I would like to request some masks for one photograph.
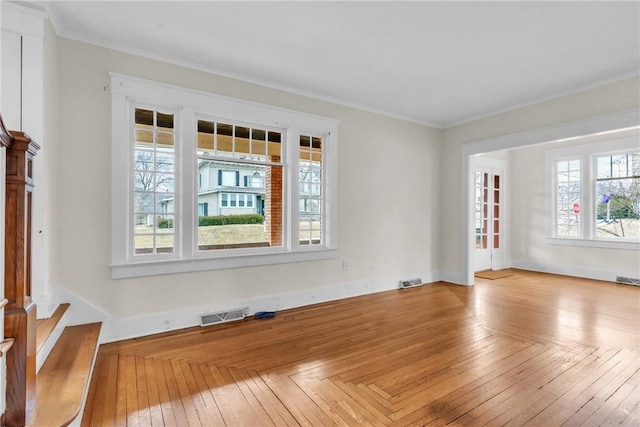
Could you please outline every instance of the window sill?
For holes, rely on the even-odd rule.
[[[304,250],[296,252],[289,252],[253,255],[229,256],[213,258],[203,258],[177,259],[157,261],[137,262],[110,265],[112,279],[120,279],[138,277],[192,272],[247,267],[277,264],[321,260],[337,258],[337,249],[318,249],[316,250]]]
[[[555,237],[553,238],[546,238],[547,244],[568,246],[587,247],[624,250],[640,250],[640,241],[638,240],[621,241],[588,239],[574,238],[561,238]]]

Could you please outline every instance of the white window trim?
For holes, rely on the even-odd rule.
[[[338,120],[232,98],[115,73],[109,73],[112,104],[112,172],[111,270],[113,279],[164,274],[265,265],[336,258],[337,254],[337,166]],[[282,247],[237,249],[202,252],[195,247],[197,206],[193,199],[197,196],[197,161],[175,161],[181,167],[180,178],[176,184],[175,222],[176,236],[176,253],[170,257],[158,256],[132,257],[130,249],[130,197],[122,197],[130,193],[130,107],[134,103],[154,105],[180,111],[175,117],[181,133],[176,135],[177,158],[195,159],[195,114],[206,114],[235,121],[241,120],[287,129],[287,143],[283,149],[283,162],[285,169],[283,197],[285,230]],[[301,133],[306,134],[313,133],[323,135],[325,209],[325,242],[322,246],[300,245],[297,240],[297,194],[297,141]]]
[[[595,178],[595,159],[597,155],[621,152],[638,149],[638,136],[614,140],[550,150],[545,152],[546,189],[548,189],[546,198],[547,216],[547,243],[557,245],[629,250],[630,249],[640,250],[640,239],[635,238],[617,239],[609,239],[595,236],[595,216],[594,212],[595,206],[594,190]],[[556,178],[555,165],[558,160],[581,160],[581,195],[580,199],[581,213],[581,236],[577,237],[563,236],[556,236],[555,215],[555,182]]]

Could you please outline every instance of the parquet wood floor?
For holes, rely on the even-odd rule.
[[[441,283],[359,297],[281,312],[274,319],[255,319],[205,328],[195,328],[100,346],[82,425],[177,426],[221,426],[428,425],[591,426],[640,425],[640,288],[610,283],[515,270],[513,276],[496,280],[478,280],[473,288]]]

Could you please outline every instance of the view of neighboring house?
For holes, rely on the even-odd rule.
[[[265,195],[265,168],[258,165],[252,165],[236,164],[206,160],[200,160],[198,168],[198,216],[212,216],[250,214],[255,213],[264,215]],[[163,212],[174,212],[174,198],[161,201]]]
[[[265,176],[265,169],[257,165],[250,165],[236,164],[231,168],[232,164],[213,161],[201,161],[199,165],[198,192],[198,216],[232,215],[256,213],[264,215]]]

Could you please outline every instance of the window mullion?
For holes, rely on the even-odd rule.
[[[197,194],[198,190],[196,177],[198,172],[197,164],[196,139],[195,131],[196,127],[194,110],[187,107],[183,107],[181,116],[179,133],[180,145],[179,157],[176,162],[179,167],[176,173],[179,178],[180,191],[178,196],[180,200],[180,212],[175,213],[178,220],[178,228],[176,231],[179,237],[178,241],[181,257],[186,258],[191,258],[195,253],[197,226]]]
[[[288,133],[287,155],[288,159],[285,159],[290,166],[287,169],[287,177],[285,185],[288,190],[285,190],[287,208],[285,212],[285,220],[287,224],[288,236],[288,248],[295,250],[300,247],[299,240],[299,180],[300,158],[299,149],[300,151],[300,129],[296,127],[292,127]]]
[[[583,169],[581,178],[582,182],[581,201],[581,210],[583,229],[582,234],[583,239],[593,239],[595,235],[595,227],[596,207],[594,195],[595,193],[595,156],[591,156],[585,155],[582,161],[585,166]]]

